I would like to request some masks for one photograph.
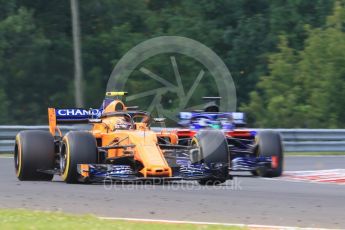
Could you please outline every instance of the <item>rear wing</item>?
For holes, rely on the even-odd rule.
[[[79,109],[75,108],[67,109],[52,108],[48,108],[49,129],[53,136],[55,136],[57,130],[61,136],[61,133],[59,129],[58,130],[57,124],[66,123],[80,124],[81,123],[88,124],[90,119],[96,119],[100,117],[102,113],[102,109]]]
[[[218,117],[222,117],[228,115],[229,115],[232,117],[233,121],[232,121],[235,126],[238,127],[244,127],[246,124],[246,120],[245,113],[241,112],[235,112],[217,113],[197,112],[181,112],[179,114],[179,118],[180,120],[179,124],[187,124],[190,120],[194,118],[206,116],[206,117],[210,117],[210,119],[215,119]]]
[[[241,112],[232,112],[233,121],[236,127],[242,127],[246,126],[246,118],[245,113]]]
[[[122,97],[127,95],[127,92],[118,92],[113,91],[109,92],[106,92],[106,97],[103,101],[102,105],[100,109],[93,109],[71,108],[64,109],[58,108],[48,108],[49,129],[53,136],[55,136],[57,130],[61,137],[61,133],[56,124],[65,123],[74,123],[72,124],[80,123],[85,124],[89,123],[93,119],[97,119],[101,117],[103,111],[110,103],[116,99],[118,100]]]

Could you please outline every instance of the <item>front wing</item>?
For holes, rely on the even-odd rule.
[[[191,165],[179,167],[178,171],[174,173],[172,177],[145,177],[141,176],[138,172],[133,171],[130,166],[126,165],[100,164],[77,164],[77,171],[80,176],[80,180],[83,182],[103,182],[112,181],[123,182],[150,181],[160,180],[161,181],[186,180],[198,180],[205,179],[214,178],[214,169],[210,169],[205,166],[201,165]],[[231,179],[230,175],[228,179]]]

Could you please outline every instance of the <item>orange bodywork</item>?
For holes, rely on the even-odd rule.
[[[81,164],[80,167],[81,175],[84,177],[88,177],[89,175],[89,165],[87,164]]]
[[[57,127],[56,116],[55,109],[53,108],[48,108],[48,113],[49,129],[50,133],[54,136],[55,136]]]
[[[98,147],[122,146],[119,148],[111,148],[106,151],[106,159],[115,159],[127,156],[133,156],[134,160],[141,163],[142,166],[140,172],[143,177],[172,177],[172,170],[165,159],[163,150],[158,146],[158,137],[168,138],[172,144],[177,144],[177,135],[172,133],[162,132],[157,134],[148,127],[148,122],[143,119],[143,121],[133,123],[132,127],[128,129],[119,129],[117,126],[125,121],[123,116],[113,115],[117,112],[126,113],[127,109],[121,100],[114,100],[108,105],[104,109],[100,118],[97,122],[91,122],[93,125],[91,131],[97,142]],[[48,111],[50,132],[55,136],[57,130],[58,130],[56,122],[55,109],[50,108]],[[88,172],[85,169],[85,174]]]

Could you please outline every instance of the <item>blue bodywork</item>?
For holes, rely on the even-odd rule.
[[[154,179],[175,180],[195,180],[199,179],[208,178],[212,175],[210,168],[204,164],[193,164],[187,159],[180,159],[178,169],[174,172],[173,177],[163,178],[155,178],[141,177],[135,172],[132,169],[129,165],[124,165],[102,164],[89,164],[88,179],[94,182],[103,182],[108,179],[114,181],[131,181],[150,180]],[[79,164],[78,167],[78,173],[82,175],[83,172]]]
[[[70,109],[55,109],[56,119],[59,122],[88,122],[89,119],[95,119],[100,117],[102,113],[102,110],[100,109],[90,109],[88,110],[84,109],[80,109],[72,108]]]
[[[212,128],[220,129],[225,130],[232,130],[237,127],[241,127],[245,126],[245,114],[240,112],[223,112],[219,113],[219,112],[215,113],[201,112],[179,112],[179,120],[178,125],[184,127],[189,128],[193,130],[197,130],[211,127]]]
[[[97,119],[101,117],[103,111],[106,107],[108,105],[114,100],[112,99],[108,98],[104,99],[102,104],[100,108],[98,109],[89,109],[75,108],[59,109],[55,109],[56,120],[59,122],[88,122],[90,118],[91,119]]]
[[[245,114],[240,112],[212,112],[199,111],[195,112],[180,112],[178,125],[195,131],[206,129],[218,129],[225,132],[227,137],[231,161],[231,171],[254,171],[263,166],[271,165],[271,157],[257,157],[255,153],[255,147],[256,145],[254,140],[257,132],[253,130],[240,130],[235,128],[246,126],[245,118]],[[248,134],[243,137],[242,138],[240,132],[244,131]],[[233,136],[235,132],[239,134],[235,136]]]

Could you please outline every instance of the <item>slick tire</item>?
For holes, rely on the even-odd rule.
[[[67,183],[78,183],[79,176],[77,170],[77,164],[92,164],[97,163],[97,154],[98,152],[97,147],[96,140],[92,134],[88,132],[80,131],[71,131],[66,134],[63,138],[60,153],[61,157],[60,158],[60,167],[62,179]]]
[[[229,157],[230,156],[228,146],[227,140],[223,132],[218,130],[203,130],[199,131],[192,141],[192,145],[199,147],[199,152],[197,161],[204,163],[211,168],[212,173],[212,177],[199,180],[199,184],[204,185],[217,185],[225,182],[229,177],[229,171],[228,169],[230,160]]]
[[[278,177],[282,175],[284,158],[282,142],[280,134],[274,131],[261,131],[256,138],[257,146],[258,144],[257,151],[257,155],[260,157],[274,157],[276,162],[275,168],[269,167],[262,168],[252,172],[252,174],[256,176],[269,177]]]
[[[54,169],[55,157],[55,152],[54,137],[47,131],[32,130],[28,131],[23,131],[17,134],[15,142],[14,157],[15,172],[18,179],[22,181],[51,181],[54,175],[41,172],[40,170],[50,170]]]

